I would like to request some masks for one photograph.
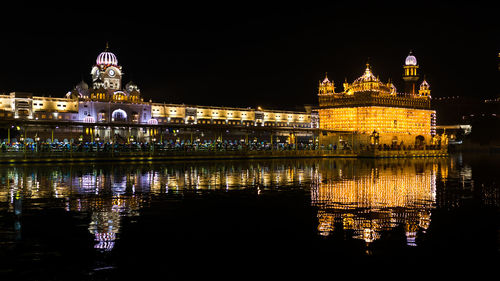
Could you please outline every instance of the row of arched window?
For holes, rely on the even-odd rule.
[[[122,101],[139,102],[140,100],[139,95],[132,95],[128,96],[125,94],[121,92],[118,92],[114,94],[112,100],[117,101]],[[108,95],[105,93],[94,93],[91,95],[91,99],[100,100],[108,100]]]

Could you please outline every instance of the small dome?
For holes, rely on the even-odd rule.
[[[406,57],[405,61],[405,65],[409,66],[410,65],[415,66],[417,65],[417,61],[416,57],[412,55],[412,53],[411,51],[407,57]]]
[[[327,73],[325,73],[325,78],[324,79],[321,83],[321,84],[325,84],[330,83],[330,81],[327,76]]]
[[[420,88],[421,89],[429,89],[430,87],[430,86],[426,80],[425,80],[421,83]]]
[[[81,82],[76,85],[76,88],[80,90],[88,90],[89,88],[88,84],[84,81],[82,80]]]
[[[137,86],[133,81],[129,81],[126,85],[127,89],[129,87],[137,87]]]
[[[113,53],[109,52],[108,48],[106,48],[104,52],[100,53],[98,57],[97,58],[96,63],[97,65],[101,65],[110,66],[110,65],[117,66],[118,64],[117,58],[116,57]]]
[[[364,74],[360,77],[356,79],[353,83],[358,84],[364,82],[379,82],[379,79],[373,75],[372,71],[371,73],[370,65],[368,64],[366,64],[366,68]]]
[[[131,82],[128,82],[125,86],[126,91],[129,93],[134,92],[132,91],[136,91],[139,92],[139,88],[138,87],[134,82],[130,81]]]

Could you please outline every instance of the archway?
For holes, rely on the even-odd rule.
[[[392,137],[391,146],[393,149],[397,147],[398,145],[398,137],[396,136],[394,136]]]
[[[424,145],[425,141],[425,139],[422,135],[418,135],[417,137],[416,135],[415,141],[415,145],[416,147],[420,147]]]
[[[127,120],[127,115],[125,111],[121,109],[116,109],[112,114],[112,121],[115,122],[126,122]]]

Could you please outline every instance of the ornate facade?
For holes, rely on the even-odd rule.
[[[435,133],[435,111],[430,109],[430,86],[424,79],[416,91],[419,76],[417,72],[418,68],[416,58],[410,53],[405,61],[403,78],[407,92],[402,93],[398,92],[394,84],[390,81],[385,83],[373,74],[371,67],[367,64],[364,74],[351,83],[343,82],[343,91],[336,92],[334,82],[325,77],[319,84],[319,108],[320,128],[324,132],[320,135],[322,144],[334,144],[339,145],[347,141],[349,146],[362,145],[392,145],[396,144],[415,145],[430,144],[432,137]],[[352,135],[346,139],[345,133]],[[344,132],[344,139],[341,138]]]
[[[30,93],[13,92],[9,94],[0,95],[0,122],[11,124],[29,124],[31,133],[27,132],[25,137],[32,135],[47,135],[47,129],[33,131],[38,125],[47,125],[57,129],[55,135],[60,134],[59,138],[76,139],[82,134],[85,139],[92,140],[94,136],[99,134],[102,140],[112,139],[116,135],[126,138],[132,135],[138,140],[147,141],[160,131],[150,129],[154,127],[172,126],[188,128],[193,128],[215,126],[223,128],[253,128],[278,130],[295,129],[311,129],[318,128],[318,118],[316,112],[308,111],[297,111],[267,110],[259,108],[238,108],[159,103],[144,101],[139,87],[131,81],[123,85],[124,72],[119,64],[116,56],[107,48],[97,56],[96,62],[90,71],[92,82],[90,86],[84,80],[78,84],[62,98],[36,96]]]

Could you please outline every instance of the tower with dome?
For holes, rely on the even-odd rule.
[[[404,82],[405,89],[405,93],[408,93],[414,95],[418,92],[417,85],[418,80],[419,82],[419,76],[418,72],[419,66],[418,66],[416,57],[412,54],[411,50],[409,54],[406,58],[405,61],[403,68],[404,68],[404,73],[402,78]]]
[[[72,91],[68,92],[66,97],[78,101],[78,115],[77,119],[84,123],[93,124],[113,123],[124,124],[147,124],[152,122],[151,109],[151,104],[143,102],[139,88],[132,80],[123,86],[123,71],[118,62],[117,56],[110,50],[107,44],[105,50],[100,53],[97,57],[95,63],[92,67],[90,73],[92,82],[90,86],[83,80],[75,86]],[[109,139],[114,140],[116,134],[122,136],[130,135],[130,130],[117,129],[112,131],[97,127],[87,129],[89,134],[99,135],[100,138]],[[132,129],[137,136],[141,138],[143,130]]]
[[[116,55],[110,51],[108,44],[107,43],[105,50],[97,56],[95,65],[92,68],[90,73],[91,75],[92,83],[91,87],[83,81],[76,85],[74,89],[67,95],[68,97],[89,99],[93,100],[102,101],[139,102],[141,101],[140,91],[137,85],[131,81],[129,82],[122,89],[122,81],[123,75],[122,66],[118,65],[118,60]]]

